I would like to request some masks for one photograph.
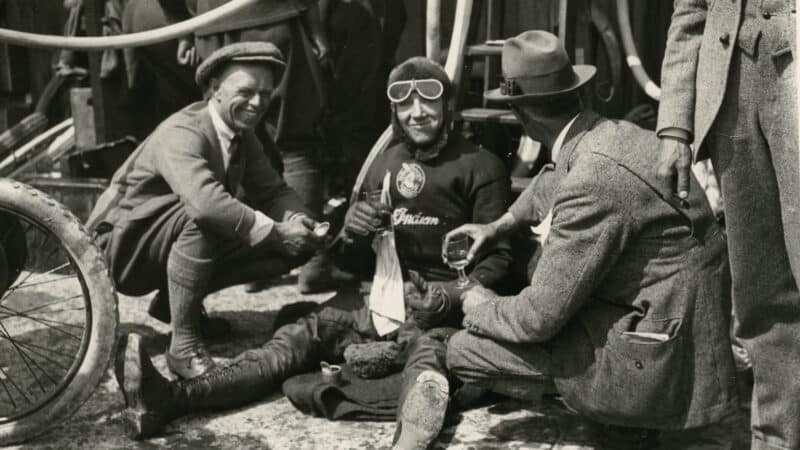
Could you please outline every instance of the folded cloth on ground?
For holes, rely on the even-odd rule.
[[[290,378],[283,383],[283,392],[294,406],[303,413],[317,417],[324,417],[331,420],[378,421],[391,421],[395,420],[402,377],[401,373],[397,372],[383,378],[366,380],[358,377],[348,365],[342,365],[342,382],[334,384],[324,378],[320,372],[316,372],[298,375]]]

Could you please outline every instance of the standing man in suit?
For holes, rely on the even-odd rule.
[[[151,313],[167,306],[166,315],[171,318],[173,331],[167,357],[168,368],[182,378],[193,378],[215,366],[204,345],[200,330],[214,326],[202,311],[204,296],[213,290],[267,276],[281,274],[304,262],[319,245],[319,238],[312,232],[315,222],[309,218],[302,201],[282,180],[267,159],[253,129],[260,122],[284,64],[280,50],[270,43],[256,42],[229,45],[214,52],[197,68],[196,81],[206,93],[208,100],[192,104],[170,116],[151,134],[116,172],[107,191],[99,199],[89,221],[106,253],[117,289],[125,295],[143,295],[154,290],[159,290],[151,307]]]
[[[750,354],[754,365],[754,387],[752,409],[753,449],[800,449],[800,340],[800,169],[800,154],[798,150],[795,28],[796,9],[794,0],[729,0],[725,1],[679,0],[675,4],[662,71],[662,96],[659,111],[658,134],[661,139],[658,167],[665,195],[688,196],[688,168],[693,159],[711,158],[720,182],[725,209],[733,287],[733,307],[736,320],[735,333]]]
[[[500,297],[478,285],[463,294],[464,330],[451,337],[447,351],[447,367],[463,380],[515,397],[527,398],[542,392],[542,384],[552,380],[566,404],[579,413],[610,428],[622,427],[625,444],[615,443],[611,448],[685,448],[687,441],[729,448],[730,422],[737,405],[733,359],[729,336],[730,305],[726,283],[728,270],[725,238],[697,181],[691,176],[692,190],[683,203],[661,195],[651,157],[659,142],[654,134],[628,123],[608,120],[583,107],[577,90],[595,74],[594,66],[571,66],[564,47],[553,34],[533,30],[506,41],[502,54],[504,86],[485,95],[490,100],[508,102],[529,136],[542,142],[551,160],[502,217],[489,225],[465,225],[450,232],[447,237],[467,233],[475,239],[471,255],[483,244],[518,227],[544,222],[542,253],[529,285],[516,296]]]

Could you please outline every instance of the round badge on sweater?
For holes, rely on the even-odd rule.
[[[402,167],[397,174],[396,179],[396,186],[399,193],[404,197],[408,199],[416,198],[424,187],[426,180],[425,174],[422,168],[418,164],[411,162],[407,163],[402,163]]]

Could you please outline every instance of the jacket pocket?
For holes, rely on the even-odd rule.
[[[642,320],[634,331],[626,333],[613,328],[606,336],[607,342],[599,352],[592,384],[601,414],[608,417],[623,419],[653,419],[673,417],[684,412],[687,406],[686,343],[680,318],[657,320]]]

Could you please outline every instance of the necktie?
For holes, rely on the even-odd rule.
[[[238,167],[240,163],[240,156],[239,147],[240,135],[235,135],[231,140],[229,148],[229,159],[226,174],[226,185],[229,191],[233,192],[236,186],[235,185],[239,181],[234,179],[238,171]]]

